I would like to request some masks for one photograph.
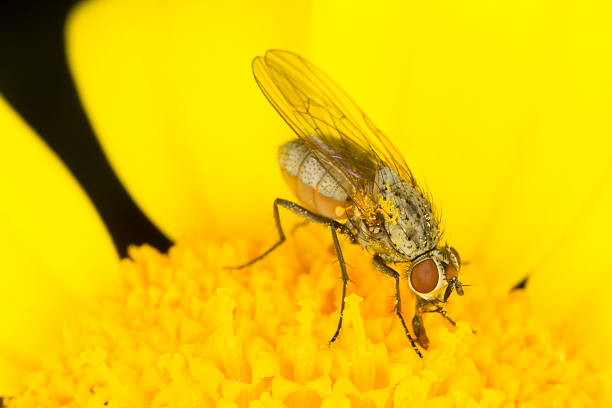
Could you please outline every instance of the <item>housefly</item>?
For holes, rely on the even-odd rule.
[[[270,50],[263,56],[256,57],[252,63],[253,72],[257,83],[268,100],[298,136],[279,148],[279,162],[283,176],[297,199],[298,203],[278,198],[274,202],[274,216],[279,237],[278,241],[261,255],[242,265],[231,268],[237,269],[249,266],[265,257],[285,241],[286,237],[280,222],[279,207],[283,207],[308,220],[329,227],[339,262],[343,287],[339,321],[330,343],[336,340],[341,330],[347,285],[349,278],[338,238],[338,233],[348,236],[352,242],[364,248],[371,254],[374,267],[379,271],[395,279],[395,311],[414,350],[422,357],[416,343],[424,348],[428,348],[428,340],[423,323],[423,313],[432,312],[439,313],[454,325],[443,308],[453,290],[463,296],[463,288],[458,278],[461,262],[458,252],[452,247],[442,244],[438,218],[427,194],[418,184],[402,156],[389,140],[333,81],[318,68],[300,56],[288,51]],[[401,312],[400,279],[403,275],[417,298],[412,325],[416,342],[410,332]],[[404,264],[403,269],[393,269],[396,264]]]

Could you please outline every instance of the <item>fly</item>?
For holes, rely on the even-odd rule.
[[[284,178],[297,199],[298,203],[279,198],[274,201],[274,217],[279,237],[275,244],[259,256],[244,264],[230,269],[239,269],[249,266],[265,257],[286,240],[279,217],[279,207],[283,207],[306,219],[329,227],[340,266],[343,286],[339,321],[330,343],[336,340],[341,331],[347,285],[349,278],[337,234],[344,234],[371,254],[374,268],[395,279],[395,311],[415,352],[422,357],[416,342],[426,350],[429,342],[423,322],[423,313],[438,313],[455,325],[443,308],[453,291],[463,296],[463,288],[458,278],[461,262],[458,252],[454,248],[440,242],[439,220],[428,197],[416,181],[402,156],[389,140],[336,84],[318,68],[303,58],[291,52],[279,50],[268,50],[264,56],[255,57],[251,65],[258,85],[268,100],[298,136],[279,148],[279,163]],[[416,306],[412,326],[416,341],[411,334],[401,312],[400,279],[404,275],[416,296]],[[409,264],[401,273],[394,269],[395,264]]]

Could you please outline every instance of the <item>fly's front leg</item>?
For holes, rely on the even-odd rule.
[[[447,313],[440,304],[439,302],[432,302],[418,298],[417,301],[417,309],[421,314],[428,313],[438,313],[454,326],[456,327],[456,323],[453,319],[449,317]],[[428,308],[429,305],[433,308]]]
[[[413,327],[417,340],[422,347],[427,348],[429,343],[429,342],[423,322],[422,316],[426,313],[438,313],[443,317],[451,324],[456,327],[456,322],[448,316],[446,311],[438,304],[433,304],[430,302],[421,298],[416,299],[415,314],[412,321]],[[429,308],[430,305],[434,308]]]
[[[434,309],[426,310],[421,311],[424,313],[438,313],[443,317],[451,324],[456,327],[456,323],[453,319],[448,316],[446,311],[440,306],[436,306]]]
[[[433,309],[426,309],[422,310],[422,313],[438,313],[443,317],[451,324],[456,328],[456,324],[455,320],[448,316],[447,312],[440,306],[438,305]],[[473,334],[477,334],[477,331],[473,328],[471,328],[472,335]]]
[[[381,272],[385,274],[394,278],[396,283],[395,306],[395,311],[404,329],[405,333],[409,340],[413,349],[420,358],[424,358],[423,357],[414,340],[410,333],[408,328],[404,320],[401,310],[400,283],[400,276],[398,272],[386,265],[382,259],[376,254],[373,258],[373,263],[376,268]]]

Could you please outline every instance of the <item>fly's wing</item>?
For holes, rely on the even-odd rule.
[[[346,191],[362,214],[366,219],[375,220],[378,209],[375,200],[375,181],[377,169],[382,166],[388,167],[405,181],[418,189],[415,181],[403,158],[394,146],[347,95],[323,72],[305,59],[291,52],[279,50],[270,50],[262,57],[256,57],[252,64],[255,78],[259,86],[269,101],[302,141],[315,153],[322,164],[328,168],[337,181]]]

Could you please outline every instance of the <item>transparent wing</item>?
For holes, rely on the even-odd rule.
[[[259,86],[269,101],[302,141],[315,153],[323,165],[331,169],[330,174],[339,179],[336,180],[346,191],[362,214],[371,219],[376,218],[377,204],[373,202],[376,172],[380,166],[387,166],[413,187],[418,188],[413,176],[401,155],[385,135],[381,132],[340,87],[318,68],[303,58],[291,52],[280,50],[270,50],[262,57],[256,57],[252,64],[255,78]]]

